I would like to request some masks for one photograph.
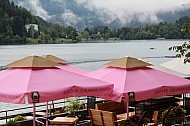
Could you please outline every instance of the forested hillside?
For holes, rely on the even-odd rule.
[[[38,27],[47,28],[48,24],[48,23],[39,17],[37,17],[33,15],[26,9],[20,6],[14,4],[14,2],[9,3],[11,2],[8,0],[0,0],[0,44],[25,44],[26,42],[26,37],[27,37],[31,36],[26,32],[25,25],[28,24],[34,24],[41,25]],[[38,34],[40,33],[35,33]]]
[[[32,15],[26,8],[16,5],[8,0],[0,0],[0,44],[38,44],[61,43],[70,43],[83,41],[88,40],[110,40],[108,39],[115,40],[131,40],[154,39],[158,39],[162,38],[169,39],[190,39],[190,34],[181,34],[180,32],[183,26],[190,23],[190,16],[183,16],[177,20],[172,22],[161,22],[157,24],[148,24],[144,26],[134,27],[127,26],[119,27],[120,26],[111,27],[104,25],[98,24],[86,27],[81,31],[77,31],[75,27],[70,25],[68,26],[63,24],[57,23],[49,23],[38,16]],[[27,30],[26,25],[30,25]],[[37,29],[33,26],[38,26]]]

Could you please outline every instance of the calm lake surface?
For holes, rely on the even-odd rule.
[[[171,57],[169,58],[165,56],[174,56],[176,55],[174,51],[169,51],[168,48],[174,45],[180,45],[185,42],[188,42],[188,40],[137,40],[133,41],[107,41],[106,43],[102,42],[94,43],[87,42],[89,43],[66,44],[50,44],[44,45],[46,44],[38,45],[12,45],[0,46],[0,66],[3,66],[9,63],[24,57],[31,55],[44,55],[48,54],[57,56],[58,57],[62,58],[68,61],[74,66],[90,71],[104,67],[105,66],[102,65],[111,60],[126,56],[139,57],[154,63],[159,64],[168,61],[172,59]],[[4,103],[0,103],[0,111],[27,106],[32,106],[30,105],[19,105]],[[154,48],[155,49],[150,49],[150,48]]]

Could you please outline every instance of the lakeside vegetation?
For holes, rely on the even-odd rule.
[[[180,34],[182,27],[190,22],[190,17],[186,16],[182,17],[174,23],[160,22],[159,24],[149,25],[141,27],[132,27],[110,28],[107,26],[86,27],[83,31],[77,31],[77,29],[71,26],[63,26],[59,24],[52,24],[45,21],[41,18],[33,15],[28,11],[24,8],[14,4],[15,3],[8,0],[1,0],[0,3],[0,45],[11,44],[39,44],[62,43],[74,43],[83,41],[94,40],[92,41],[101,40],[131,40],[154,39],[162,38],[169,39],[186,39],[190,38],[190,34],[184,33]],[[27,30],[26,25],[31,25]],[[34,26],[34,24],[38,26],[38,30]]]

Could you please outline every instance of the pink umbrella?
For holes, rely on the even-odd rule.
[[[40,97],[39,102],[44,102],[61,99],[62,98],[66,98],[76,96],[101,96],[101,94],[108,94],[112,92],[112,89],[113,85],[106,82],[95,79],[78,74],[67,71],[57,68],[10,68],[12,69],[5,70],[1,72],[0,73],[0,98],[2,102],[17,103],[25,103],[25,99],[26,95],[28,98],[28,102],[32,104],[32,98],[31,93],[34,92],[39,92]]]
[[[43,59],[43,58],[36,56],[30,56],[15,62],[11,63],[6,66],[13,67],[13,68],[5,70],[0,73],[0,96],[1,102],[6,102],[10,103],[23,104],[25,103],[25,97],[28,97],[28,103],[34,103],[34,107],[36,102],[46,102],[54,100],[76,96],[95,96],[105,98],[104,96],[111,93],[113,88],[113,84],[110,84],[106,82],[95,79],[82,75],[61,69],[53,66],[57,65],[56,63],[49,61]],[[37,94],[40,99],[35,99]],[[35,115],[33,120],[35,121]],[[34,109],[35,112],[35,106]]]
[[[179,94],[188,93],[190,92],[190,80],[189,80],[169,74],[150,68],[146,67],[140,68],[130,68],[126,69],[120,68],[111,67],[107,67],[97,70],[96,70],[87,74],[89,76],[94,77],[98,79],[106,81],[110,83],[114,83],[114,87],[112,97],[109,98],[112,100],[117,101],[121,101],[122,95],[127,96],[126,99],[128,99],[128,93],[133,92],[134,92],[136,101],[162,96],[171,95],[175,95]]]
[[[136,100],[136,101],[163,96],[170,95],[174,95],[188,93],[190,92],[190,80],[185,79],[180,77],[156,70],[151,68],[146,67],[148,64],[138,66],[140,64],[136,63],[138,60],[137,58],[136,61],[129,60],[132,58],[130,57],[126,57],[122,59],[118,59],[120,62],[124,60],[123,66],[127,66],[120,68],[118,65],[112,64],[114,62],[108,63],[108,67],[93,71],[88,73],[87,75],[110,83],[113,83],[114,85],[113,93],[109,99],[115,101],[121,101],[122,97],[123,96],[124,96],[126,101],[132,100]],[[135,64],[139,67],[134,67],[134,63]],[[139,62],[143,62],[141,61],[139,60]],[[135,63],[129,62],[131,61]],[[117,60],[113,61],[116,62]]]

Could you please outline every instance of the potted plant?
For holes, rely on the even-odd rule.
[[[83,103],[82,104],[78,98],[69,98],[71,99],[67,99],[68,104],[69,102],[68,106],[63,110],[70,115],[75,115],[75,111],[81,110],[80,109],[80,108]]]
[[[141,117],[140,115],[136,114],[131,116],[130,115],[129,120],[130,120],[134,123],[137,124],[139,121]]]

